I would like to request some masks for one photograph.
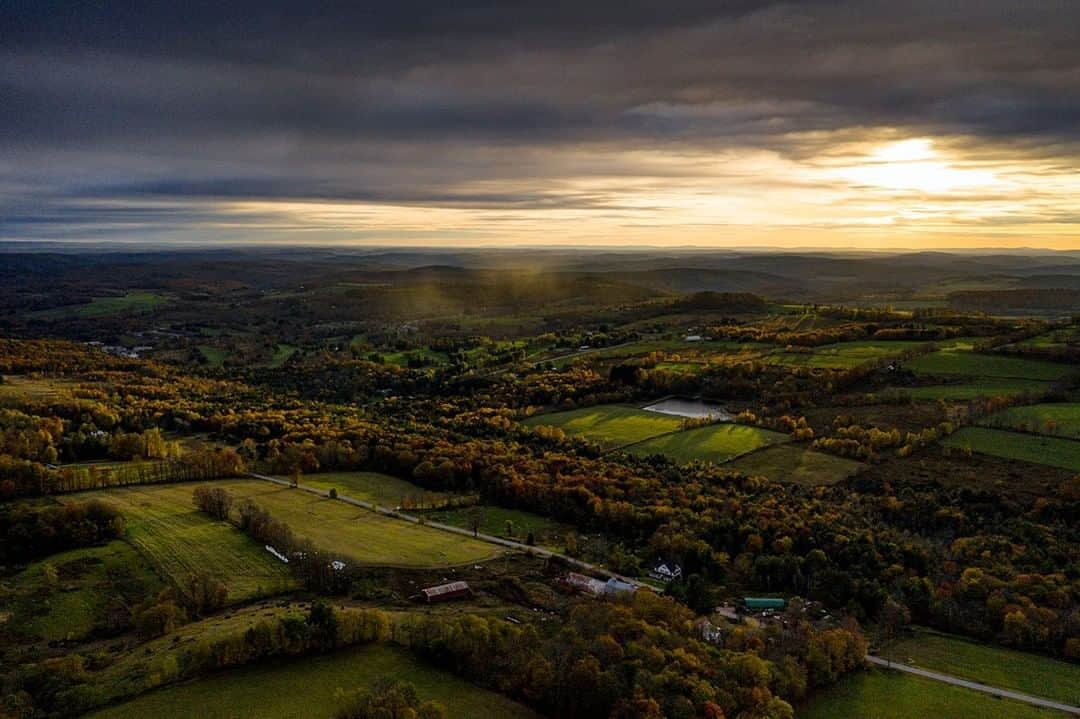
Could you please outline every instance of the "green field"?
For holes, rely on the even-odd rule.
[[[127,540],[172,582],[182,586],[193,571],[206,571],[226,584],[229,602],[237,602],[290,589],[295,584],[287,569],[260,546],[227,523],[216,521],[196,509],[192,503],[193,484],[135,486],[100,490],[66,496],[74,500],[99,499],[117,507],[127,519]]]
[[[728,464],[730,468],[752,475],[761,475],[773,480],[789,482],[809,486],[833,484],[850,476],[863,467],[861,462],[807,449],[803,444],[787,443],[773,446],[743,455]]]
[[[332,719],[340,705],[336,690],[351,692],[369,685],[378,677],[390,677],[412,682],[421,699],[436,701],[444,705],[450,718],[497,717],[511,719],[532,719],[538,716],[522,705],[425,664],[405,651],[383,645],[366,646],[290,661],[280,661],[243,668],[219,675],[150,692],[130,701],[89,715],[95,719],[132,719],[146,717],[167,717],[199,719]]]
[[[929,679],[899,672],[876,669],[849,676],[837,684],[822,691],[796,712],[799,719],[1052,719],[1063,717],[1061,713],[1010,700],[999,699],[987,694]]]
[[[638,442],[667,433],[678,431],[683,423],[683,418],[621,405],[603,405],[540,415],[523,420],[526,426],[546,425],[560,427],[568,436],[581,436],[611,447],[618,447]]]
[[[130,545],[117,540],[102,546],[73,550],[50,556],[47,560],[35,562],[19,573],[5,580],[0,595],[0,615],[8,615],[8,625],[12,630],[33,640],[53,641],[82,639],[88,636],[104,620],[110,600],[118,600],[128,606],[158,593],[164,586],[152,569]],[[46,580],[46,566],[55,570],[56,584]]]
[[[719,463],[767,445],[785,442],[790,439],[788,435],[755,427],[735,424],[715,424],[686,431],[659,436],[627,447],[628,451],[640,455],[663,454],[682,464],[694,460],[710,461]]]
[[[962,401],[985,397],[1020,395],[1026,393],[1038,396],[1050,390],[1050,383],[1045,381],[1017,379],[991,378],[989,379],[978,379],[955,384],[934,385],[894,388],[897,391],[908,395],[913,399],[923,401],[949,400]]]
[[[268,367],[277,368],[283,366],[295,353],[298,349],[297,347],[285,344],[278,344],[275,349],[271,358],[268,363]]]
[[[894,357],[906,351],[920,347],[927,343],[914,341],[852,341],[812,348],[805,352],[780,352],[770,355],[766,359],[769,363],[819,368],[838,369],[852,368],[868,362]]]
[[[1068,365],[1013,357],[981,354],[960,350],[940,350],[933,353],[919,357],[907,364],[907,368],[917,373],[937,375],[957,375],[993,378],[1015,378],[1033,380],[1053,381],[1075,372],[1075,368]]]
[[[900,640],[881,652],[882,656],[917,667],[941,672],[986,684],[1080,706],[1080,665],[1070,663],[1041,656],[978,643],[961,638],[928,631],[917,631],[913,636]]]
[[[393,364],[403,367],[408,366],[409,360],[414,359],[422,360],[425,364],[438,365],[447,364],[449,361],[449,355],[445,352],[432,350],[428,348],[416,349],[382,354],[381,358],[384,363]]]
[[[364,564],[410,567],[432,567],[458,565],[480,561],[496,556],[500,551],[494,545],[380,515],[365,509],[305,492],[257,480],[230,480],[219,484],[239,498],[249,498],[291,527],[297,535],[308,538],[317,546],[340,553]]]
[[[208,365],[215,367],[221,367],[225,360],[225,354],[223,350],[207,345],[199,345],[197,348],[205,359]]]
[[[977,453],[1080,471],[1080,441],[1000,430],[983,427],[965,427],[943,440],[942,444],[948,447],[959,448],[968,448]]]
[[[508,536],[506,532],[506,521],[512,522],[513,536],[508,538],[523,542],[531,531],[534,535],[535,543],[540,546],[561,549],[565,546],[565,538],[574,528],[549,518],[521,510],[507,509],[495,506],[482,505],[476,508],[481,512],[481,520],[479,530],[484,533],[499,536]],[[471,516],[470,509],[456,509],[452,510],[436,510],[427,515],[433,520],[464,529],[471,529]]]
[[[1052,403],[1013,407],[994,414],[984,420],[982,424],[994,427],[1005,427],[1063,437],[1080,438],[1080,403]]]
[[[92,318],[118,314],[147,312],[162,306],[170,301],[166,296],[151,292],[130,292],[122,296],[93,298],[89,303],[69,305],[31,312],[26,316],[31,319],[52,320],[74,317]]]
[[[393,508],[400,506],[403,498],[408,497],[433,501],[440,497],[439,493],[431,492],[409,482],[379,472],[324,472],[302,476],[300,480],[301,485],[326,490],[334,488],[341,494],[364,501]]]
[[[56,396],[63,391],[68,391],[76,387],[76,383],[69,380],[54,378],[37,378],[18,375],[4,375],[3,380],[0,384],[0,399],[22,400],[29,399],[48,399]]]

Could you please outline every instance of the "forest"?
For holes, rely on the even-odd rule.
[[[928,630],[1080,670],[1080,448],[1075,434],[1080,376],[1069,348],[1080,327],[1073,316],[995,314],[971,298],[918,309],[716,290],[684,293],[632,283],[632,277],[493,278],[489,271],[411,268],[382,274],[360,263],[316,268],[303,289],[260,267],[262,287],[243,289],[207,276],[208,294],[190,299],[173,287],[169,302],[85,313],[53,311],[105,291],[73,277],[12,310],[0,342],[0,717],[65,717],[123,709],[128,701],[213,674],[378,645],[399,649],[457,683],[502,696],[527,712],[554,717],[786,719],[814,709],[815,698],[865,672],[864,658]],[[337,717],[456,716],[453,705],[404,680],[342,685]],[[466,581],[468,597],[428,605],[421,588]],[[748,596],[783,600],[775,613],[737,610]],[[567,579],[581,574],[614,588],[592,597]],[[664,399],[709,412],[663,415]],[[441,554],[447,541],[470,542],[460,557]],[[654,573],[660,563],[680,568],[676,577]],[[320,309],[330,294],[340,299],[333,314]],[[226,357],[209,363],[207,346]]]

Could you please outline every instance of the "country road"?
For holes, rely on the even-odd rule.
[[[347,504],[374,511],[385,516],[417,524],[469,538],[475,539],[546,558],[558,558],[568,564],[584,571],[611,576],[637,587],[647,586],[637,580],[617,574],[603,567],[582,561],[554,551],[483,533],[475,534],[468,530],[438,522],[422,521],[419,517],[393,509],[350,497],[339,492],[336,500]],[[247,473],[250,477],[286,487],[292,486],[290,481],[257,473]],[[329,499],[329,492],[301,485],[297,489]]]
[[[1080,707],[1070,705],[1022,693],[983,684],[941,673],[918,668],[872,655],[867,655],[866,660],[875,665],[920,676],[945,683],[978,691],[1002,698],[1006,698],[1045,708],[1080,716]]]

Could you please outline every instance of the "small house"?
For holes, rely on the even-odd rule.
[[[563,580],[564,585],[572,591],[581,593],[594,597],[598,597],[605,593],[605,583],[592,577],[573,572],[569,572]]]
[[[427,603],[450,601],[463,598],[467,598],[472,596],[472,591],[466,581],[455,581],[444,584],[422,589],[420,594]]]
[[[618,596],[631,595],[636,592],[636,586],[613,577],[608,580],[604,586],[604,594],[608,596]]]
[[[668,582],[677,580],[682,578],[683,574],[681,566],[677,563],[660,560],[654,566],[648,576],[659,581]]]

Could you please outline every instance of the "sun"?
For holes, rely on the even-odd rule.
[[[992,172],[965,166],[955,159],[938,152],[930,138],[913,138],[880,145],[850,166],[842,168],[839,172],[841,177],[858,185],[895,191],[909,191],[934,194],[990,185],[996,183],[996,178]]]

